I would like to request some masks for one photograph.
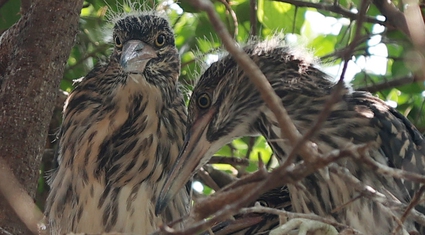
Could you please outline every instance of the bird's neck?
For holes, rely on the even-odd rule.
[[[301,93],[295,92],[286,93],[281,99],[283,105],[296,128],[302,134],[307,132],[317,120],[325,104],[331,96],[331,90],[327,91],[329,92],[305,91]],[[264,137],[269,140],[269,143],[280,160],[284,161],[289,153],[293,148],[282,134],[281,130],[273,112],[264,105],[264,111],[260,113],[260,116],[257,122],[257,128]],[[338,115],[339,111],[346,111],[348,105],[344,102],[338,102],[332,106],[331,118],[326,121],[318,134],[312,139],[318,142],[323,152],[327,152],[338,147],[340,143],[330,144],[325,140],[320,138],[334,132],[339,124],[334,122],[342,121],[341,120],[332,118],[332,115]],[[349,93],[349,89],[344,89],[341,96],[345,97]]]
[[[174,164],[183,141],[184,128],[186,123],[186,111],[181,93],[170,85],[161,87],[150,84],[137,73],[133,78],[128,78],[126,84],[117,88],[114,97],[114,101],[118,110],[115,118],[112,119],[116,131],[109,129],[108,132],[114,142],[123,140],[122,145],[116,144],[115,148],[125,149],[132,145],[136,146],[125,155],[126,159],[114,158],[114,156],[109,156],[113,159],[110,164],[119,166],[120,170],[113,174],[113,177],[108,179],[125,184],[130,180],[136,183],[147,180],[155,184],[164,175],[163,172],[169,170],[169,166]],[[127,134],[132,136],[135,142],[128,141]],[[135,164],[130,171],[129,167]],[[126,177],[121,177],[118,175],[126,175]],[[133,156],[130,160],[127,156]]]

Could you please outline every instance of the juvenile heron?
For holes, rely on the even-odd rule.
[[[265,136],[276,155],[284,161],[291,149],[281,132],[275,117],[261,97],[259,92],[229,54],[211,65],[201,77],[193,92],[190,102],[186,139],[175,166],[164,187],[157,205],[157,213],[161,210],[200,165],[204,164],[210,156],[231,140],[242,136],[261,135]],[[321,129],[311,140],[317,144],[320,152],[327,153],[332,150],[344,148],[350,142],[357,144],[374,142],[376,147],[371,147],[368,151],[373,159],[388,166],[422,174],[424,170],[425,143],[423,137],[405,117],[379,99],[366,92],[352,91],[347,87],[343,91],[342,100],[334,105],[333,109]],[[254,43],[243,48],[262,71],[285,107],[298,130],[303,134],[311,127],[329,97],[335,84],[308,59],[304,54],[292,49],[281,46],[277,39],[266,42]],[[300,181],[301,186],[288,185],[294,211],[302,213],[312,213],[334,219],[366,234],[388,234],[397,226],[397,222],[376,203],[367,198],[362,197],[355,199],[359,194],[336,174],[329,172],[328,177],[317,172]],[[407,203],[418,188],[417,184],[381,175],[362,164],[351,159],[343,159],[337,163],[346,168],[362,182],[391,199],[396,199],[403,203]],[[404,225],[407,231],[417,231],[411,220],[407,220]],[[338,207],[343,208],[333,212]],[[396,216],[401,214],[394,211]]]
[[[180,62],[172,30],[166,19],[154,13],[144,13],[139,15],[129,16],[120,19],[114,24],[113,40],[115,44],[112,54],[107,62],[96,66],[81,82],[69,96],[64,109],[63,122],[59,134],[58,167],[52,175],[51,190],[47,200],[46,215],[54,235],[72,232],[99,233],[106,232],[115,232],[139,234],[147,234],[153,232],[158,225],[177,219],[188,212],[190,199],[186,189],[177,190],[176,195],[161,214],[155,215],[154,207],[161,187],[177,157],[182,144],[187,115],[182,94],[179,89],[177,80],[180,72]]]

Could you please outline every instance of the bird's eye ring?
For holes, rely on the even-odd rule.
[[[117,35],[114,39],[116,47],[119,48],[123,47],[122,46],[122,43],[119,37]]]
[[[197,105],[198,103],[199,108],[204,109],[206,109],[210,107],[211,105],[211,100],[210,96],[206,93],[204,93],[199,96],[198,95],[197,101]]]
[[[163,34],[159,34],[156,39],[155,41],[155,45],[158,47],[162,47],[165,44],[166,40],[166,36]]]

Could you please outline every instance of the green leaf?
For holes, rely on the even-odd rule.
[[[182,1],[178,1],[177,4],[185,11],[183,12],[192,13],[196,13],[201,12],[191,4],[190,1],[186,1],[184,0]]]
[[[0,34],[5,30],[7,29],[20,19],[20,13],[19,15],[20,9],[20,2],[22,1],[5,1],[6,3],[0,9]]]
[[[257,13],[258,19],[263,25],[273,31],[278,31],[283,30],[287,33],[291,33],[300,34],[301,28],[304,22],[304,16],[306,8],[297,8],[291,4],[279,2],[264,0],[258,0],[258,9]]]
[[[319,35],[308,45],[309,47],[314,49],[315,56],[321,57],[331,53],[336,49],[334,48],[337,40],[337,36],[333,35]]]
[[[417,94],[421,94],[425,89],[425,85],[422,83],[411,83],[413,84],[408,84],[398,87],[398,89],[404,93],[412,95]]]
[[[394,61],[391,68],[391,73],[393,77],[399,77],[407,75],[411,73],[411,71],[407,69],[407,68],[404,61],[396,60],[398,61]]]
[[[388,52],[388,56],[395,57],[400,57],[402,54],[404,50],[404,49],[401,45],[395,44],[386,44],[386,45]]]
[[[223,146],[219,151],[217,151],[215,155],[224,156],[232,156],[232,152],[230,147],[227,145]]]
[[[236,15],[237,15],[238,21],[240,23],[246,22],[250,20],[250,13],[249,15],[250,9],[250,1],[248,0],[244,0],[240,1],[232,1],[232,7]]]
[[[195,36],[196,36],[193,32],[196,30],[198,23],[197,19],[190,14],[183,14],[179,19],[179,20],[175,25],[174,29],[175,35],[175,42],[177,47],[180,48],[186,47],[185,51],[180,51],[180,53],[186,52],[189,48],[194,48],[196,45],[196,40]]]
[[[267,142],[264,137],[258,137],[256,141],[250,154],[250,160],[256,162],[258,162],[258,157],[261,156],[261,159],[264,161],[262,162],[267,162],[269,161],[271,156],[272,156],[272,151],[271,147],[267,144]]]

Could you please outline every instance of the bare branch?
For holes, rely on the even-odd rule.
[[[334,104],[340,101],[343,94],[342,92],[344,88],[344,78],[345,74],[348,64],[349,59],[351,56],[358,42],[361,38],[361,29],[363,21],[368,5],[366,0],[363,0],[360,11],[358,15],[356,31],[355,37],[348,47],[346,53],[343,57],[345,61],[342,73],[340,78],[331,95],[325,104],[321,112],[316,120],[314,124],[303,136],[294,146],[287,159],[284,163],[282,167],[285,168],[292,164],[296,156],[297,151],[303,146],[306,141],[307,141],[316,133],[321,129],[322,125],[327,119],[332,110]]]
[[[311,2],[296,0],[272,0],[275,1],[282,2],[291,4],[298,7],[302,7],[313,8],[321,10],[325,10],[334,13],[338,14],[351,20],[355,20],[358,19],[358,14],[355,13],[338,5],[332,4],[333,5],[318,3]],[[370,17],[366,17],[364,18],[365,22],[378,24],[386,26],[386,22],[375,19],[377,18]]]
[[[386,18],[386,20],[390,25],[399,30],[408,36],[410,36],[409,30],[407,25],[405,16],[404,15],[391,1],[385,0],[372,0],[373,3]]]
[[[249,160],[244,158],[233,157],[221,156],[214,156],[209,160],[208,164],[228,164],[234,167],[241,166],[248,166],[249,164]]]
[[[228,0],[219,0],[225,7],[228,12],[230,15],[232,19],[233,23],[233,38],[235,38],[238,34],[238,21],[236,13],[233,10],[230,5],[227,1]]]
[[[421,81],[417,77],[413,75],[409,75],[409,76],[398,78],[387,81],[369,86],[360,87],[355,90],[366,91],[368,91],[373,93],[387,89],[389,89],[404,85],[413,83]]]
[[[35,234],[40,234],[40,227],[46,229],[46,225],[41,225],[44,215],[34,203],[32,198],[28,194],[24,188],[15,177],[13,173],[8,165],[4,159],[0,156],[0,191],[9,203],[15,212],[28,228],[32,232]]]
[[[206,172],[202,167],[198,172],[197,174],[205,184],[211,188],[216,191],[218,191],[220,188],[212,178],[213,177],[210,177],[208,172]]]
[[[256,36],[257,34],[257,0],[250,0],[250,24],[251,26],[250,31],[250,35],[252,36]]]
[[[52,116],[60,81],[63,75],[65,65],[75,40],[75,36],[77,32],[79,15],[83,1],[52,1],[34,0],[22,2],[30,5],[27,12],[22,16],[20,20],[3,33],[0,40],[0,104],[0,140],[0,151],[4,160],[13,172],[18,181],[30,196],[34,196],[39,176],[39,166],[42,158],[43,150],[47,138],[49,124]],[[7,201],[0,199],[0,213],[5,220],[0,220],[0,226],[15,234],[29,234],[28,230],[13,211]],[[13,203],[21,203],[17,199]],[[30,230],[35,231],[34,225]],[[34,206],[26,205],[30,208]]]
[[[405,9],[404,16],[406,17],[401,16],[397,15],[398,17],[393,19],[402,22],[406,28],[407,33],[406,34],[410,36],[414,45],[419,48],[423,51],[425,46],[425,26],[421,10],[417,1],[406,0],[402,2],[405,4]]]
[[[258,67],[241,48],[236,46],[236,43],[229,34],[224,25],[215,11],[213,4],[207,0],[192,0],[191,3],[200,10],[207,12],[210,21],[218,35],[222,40],[225,47],[229,53],[233,56],[236,61],[242,68],[261,93],[261,96],[275,116],[281,129],[281,134],[287,138],[291,144],[295,145],[301,137],[301,135],[292,122],[287,112],[284,108],[279,98],[274,91],[267,79]],[[305,160],[309,161],[309,159],[317,157],[317,152],[311,142],[306,142],[300,150],[300,154]]]
[[[425,187],[423,184],[421,187],[415,194],[405,211],[401,217],[401,219],[400,219],[402,223],[404,222],[412,210],[414,210],[414,207],[420,203],[421,201],[422,195],[423,195],[425,191]],[[394,234],[395,233],[399,230],[401,226],[398,226],[395,230]]]
[[[210,165],[206,165],[202,167],[204,168],[204,169],[210,176],[219,187],[222,188],[237,180],[237,178],[232,176],[231,174],[228,174],[223,171],[215,169],[215,168]]]
[[[216,193],[211,197],[205,199],[196,209],[195,218],[204,218],[209,217],[209,220],[203,220],[193,223],[191,220],[191,226],[186,227],[184,231],[165,229],[161,231],[167,234],[189,234],[205,230],[209,228],[218,222],[226,219],[235,214],[244,206],[253,201],[263,193],[271,189],[287,184],[293,184],[314,172],[343,157],[363,155],[368,148],[368,145],[348,145],[345,149],[332,151],[328,155],[314,159],[311,163],[303,162],[287,168],[278,167],[270,173],[265,172],[265,178],[256,182],[245,184],[236,188],[233,184]],[[217,211],[218,205],[222,205],[221,204],[225,198],[225,205],[221,209]],[[229,192],[225,190],[230,188],[235,188]],[[213,215],[209,213],[214,212]],[[250,175],[246,177],[252,177]]]

